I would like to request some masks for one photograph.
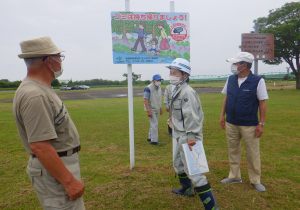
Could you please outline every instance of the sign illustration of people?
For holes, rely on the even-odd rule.
[[[189,13],[180,13],[146,12],[147,13],[139,12],[112,12],[111,15],[113,60],[113,64],[146,64],[169,63],[177,57],[184,58],[188,60],[190,59],[189,22]]]
[[[131,50],[133,51],[137,51],[138,44],[140,43],[142,48],[142,52],[146,52],[147,50],[144,43],[144,39],[146,35],[143,24],[139,24],[139,26],[135,31],[138,35],[137,39],[136,40],[134,46]],[[136,24],[134,24],[134,27],[136,27]]]
[[[160,44],[160,50],[169,50],[170,48],[170,47],[167,34],[165,30],[163,25],[158,25],[158,27],[160,30],[160,35],[161,39]]]

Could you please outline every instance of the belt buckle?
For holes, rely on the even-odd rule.
[[[71,149],[67,151],[67,156],[71,156],[73,153],[73,149]]]

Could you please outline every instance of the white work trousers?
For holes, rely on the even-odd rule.
[[[152,111],[152,117],[149,117],[150,126],[149,129],[148,135],[148,139],[151,139],[151,142],[158,142],[158,125],[159,113],[160,115],[159,111],[153,110]]]
[[[206,176],[202,174],[193,175],[189,175],[188,173],[187,166],[184,153],[183,151],[182,144],[187,143],[187,138],[186,134],[183,135],[176,138],[177,142],[177,145],[175,150],[174,159],[174,169],[177,174],[179,174],[186,173],[191,181],[194,187],[199,187],[207,184],[208,182]],[[201,139],[197,139],[197,138],[195,139],[201,141]],[[173,131],[174,133],[174,128]]]

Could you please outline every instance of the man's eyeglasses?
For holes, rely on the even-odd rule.
[[[55,55],[51,55],[43,57],[42,59],[44,62],[47,58],[48,57],[52,56],[53,57],[57,57],[55,58],[59,57],[60,61],[64,61],[65,57],[65,55],[61,54],[57,54]]]

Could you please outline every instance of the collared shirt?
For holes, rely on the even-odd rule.
[[[57,152],[69,150],[80,145],[79,135],[75,126],[65,106],[53,89],[33,80],[25,79],[20,85],[15,94],[13,105],[13,110],[18,130],[24,146],[27,152],[31,154],[31,150],[29,144],[35,142],[49,140],[50,144],[54,147]]]
[[[171,112],[172,120],[174,131],[175,136],[180,133],[185,132],[189,139],[195,139],[196,136],[200,137],[200,139],[204,139],[201,137],[203,136],[202,131],[204,115],[202,109],[201,103],[198,95],[196,91],[186,83],[184,83],[180,86],[177,86],[174,91],[172,98],[171,107]]]

